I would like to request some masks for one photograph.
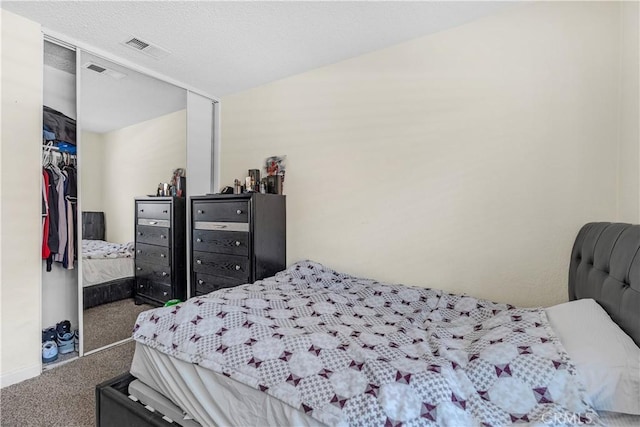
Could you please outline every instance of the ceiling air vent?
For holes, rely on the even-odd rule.
[[[135,50],[143,53],[152,57],[156,59],[160,59],[167,56],[171,53],[167,50],[142,39],[138,37],[132,37],[122,42],[122,44]]]
[[[149,47],[151,45],[137,38],[133,38],[129,40],[124,43],[129,46],[138,50],[144,50],[144,49]]]
[[[106,71],[106,68],[104,68],[92,63],[90,63],[86,68],[93,71],[100,73],[102,73]]]
[[[84,63],[82,67],[100,74],[109,76],[117,80],[119,80],[126,77],[126,74],[117,71],[100,65],[93,62]]]

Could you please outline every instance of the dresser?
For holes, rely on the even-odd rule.
[[[148,303],[159,306],[171,299],[185,300],[187,295],[186,272],[186,203],[184,198],[170,197],[135,198],[135,227],[136,231],[135,240],[135,297],[136,303]]]
[[[203,295],[218,289],[249,283],[272,276],[286,267],[286,215],[285,196],[281,195],[254,193],[246,193],[237,195],[212,195],[191,197],[191,296]]]

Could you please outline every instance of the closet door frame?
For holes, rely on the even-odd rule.
[[[82,81],[81,75],[82,65],[80,60],[83,53],[94,55],[121,66],[180,88],[187,91],[187,98],[192,93],[211,100],[212,106],[212,128],[210,156],[211,162],[209,185],[209,192],[213,192],[219,187],[220,171],[220,138],[219,119],[220,99],[182,82],[95,47],[52,30],[43,27],[42,31],[44,40],[76,51],[76,133],[77,155],[77,189],[78,193],[76,229],[81,231],[77,234],[78,258],[77,268],[78,282],[78,328],[80,333],[79,352],[79,358],[131,340],[131,338],[116,342],[104,347],[84,352],[84,333],[82,275],[82,254],[81,249],[82,231],[82,196],[82,178],[82,106],[80,102]],[[187,128],[187,159],[189,156],[189,133]],[[42,281],[40,281],[40,294],[42,297]],[[187,174],[190,166],[187,161]],[[187,106],[187,117],[190,111]],[[189,282],[186,289],[190,289]]]

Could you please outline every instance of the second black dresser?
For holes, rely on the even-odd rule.
[[[191,198],[191,296],[203,295],[218,289],[249,283],[272,276],[286,267],[286,215],[285,196],[255,193],[247,193],[236,195],[218,195],[196,196]]]
[[[185,300],[187,295],[186,274],[186,204],[184,198],[170,197],[135,198],[136,211],[135,220],[136,233],[135,248],[135,297],[136,303],[146,302],[155,305],[161,305],[171,299]]]

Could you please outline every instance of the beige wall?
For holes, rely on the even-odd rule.
[[[1,191],[0,242],[0,282],[1,332],[0,385],[5,386],[39,374],[41,369],[40,332],[41,300],[40,288],[41,276],[41,231],[39,225],[41,221],[41,150],[43,43],[39,25],[1,9],[1,100],[0,187]]]
[[[103,201],[104,197],[103,193],[104,171],[104,144],[103,135],[91,132],[83,131],[81,142],[81,161],[79,166],[79,170],[81,175],[81,207],[83,211],[104,211],[104,206]]]
[[[640,110],[639,106],[640,88],[639,82],[640,78],[640,27],[639,23],[640,3],[636,2],[624,2],[620,9],[621,23],[620,28],[621,66],[622,64],[620,83],[621,105],[620,118],[619,193],[619,220],[634,223],[640,223],[640,128],[639,124]]]
[[[286,193],[287,197],[288,263],[309,258],[339,270],[381,280],[439,288],[527,306],[554,304],[566,300],[569,255],[576,233],[586,221],[617,220],[617,153],[620,13],[617,3],[540,3],[515,7],[501,14],[315,70],[222,99],[222,185],[229,185],[271,155],[287,155]]]
[[[105,213],[107,241],[124,243],[134,241],[134,197],[155,194],[159,183],[170,182],[173,171],[177,168],[186,168],[186,109],[101,135],[103,147],[102,176],[91,175],[93,180],[102,179],[102,209]],[[83,210],[84,208],[85,187],[83,182]]]

